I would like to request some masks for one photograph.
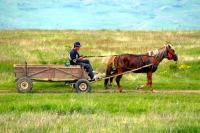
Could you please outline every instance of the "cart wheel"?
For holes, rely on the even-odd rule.
[[[90,82],[86,79],[79,79],[75,84],[75,86],[76,92],[81,93],[83,93],[90,92],[91,88]]]
[[[22,93],[26,93],[31,92],[32,88],[33,88],[33,84],[31,80],[32,79],[30,79],[26,77],[24,77],[20,78],[17,82],[17,88],[18,92]]]

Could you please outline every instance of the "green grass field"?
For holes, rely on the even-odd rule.
[[[199,102],[200,78],[199,74],[200,68],[200,30],[186,31],[132,31],[110,30],[97,30],[99,31],[88,30],[0,30],[0,78],[0,132],[70,132],[107,132],[173,132],[181,133],[190,132],[200,132],[200,100]],[[101,55],[109,55],[127,53],[141,54],[161,47],[168,43],[173,45],[179,58],[178,62],[163,60],[159,66],[158,70],[153,74],[153,86],[157,93],[151,94],[148,86],[143,90],[135,91],[135,88],[139,85],[146,83],[146,74],[127,74],[122,77],[121,84],[126,93],[119,93],[115,82],[110,90],[104,90],[103,80],[92,84],[92,89],[91,93],[85,94],[76,94],[74,90],[63,83],[34,83],[34,87],[31,94],[21,94],[16,91],[15,78],[13,67],[14,64],[23,64],[25,60],[30,64],[63,64],[67,62],[68,51],[72,48],[75,41],[79,41],[83,44],[79,54],[96,56]],[[89,58],[94,69],[100,72],[104,73],[105,67],[108,58]]]
[[[86,94],[64,93],[60,94],[46,93],[40,94],[1,94],[0,123],[1,132],[64,132],[62,133],[71,132],[97,132],[101,133],[104,132],[108,133],[117,132],[176,132],[184,133],[187,132],[193,132],[195,133],[200,131],[200,105],[199,94],[191,93],[186,94],[184,93],[177,93],[167,94],[159,93],[155,94],[147,93],[94,93]]]

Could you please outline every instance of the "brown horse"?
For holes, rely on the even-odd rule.
[[[178,60],[178,56],[175,53],[175,51],[172,45],[168,44],[165,46],[160,48],[153,51],[150,51],[144,54],[137,55],[133,54],[123,54],[115,56],[112,56],[109,60],[107,64],[106,71],[106,77],[122,73],[129,70],[136,69],[149,64],[153,64],[151,66],[140,69],[141,70],[134,71],[134,73],[147,73],[147,83],[143,85],[137,87],[136,89],[141,89],[149,85],[150,85],[150,89],[152,93],[153,92],[152,81],[152,73],[156,71],[159,64],[164,58],[167,58],[169,60],[174,59],[172,60],[176,61]],[[122,89],[120,84],[120,80],[122,77],[122,75],[118,75],[116,78],[116,80],[118,87],[119,92],[122,92]],[[109,79],[110,79],[110,84],[109,86],[112,86],[112,82],[114,77],[110,77],[112,78],[106,79],[105,80],[104,84],[106,89],[108,88],[108,83]]]

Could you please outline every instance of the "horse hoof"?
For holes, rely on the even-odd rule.
[[[140,86],[138,86],[137,85],[136,90],[139,90],[140,88]]]
[[[122,91],[122,89],[118,91],[121,93]]]
[[[151,90],[151,93],[155,93],[155,91],[153,90]]]

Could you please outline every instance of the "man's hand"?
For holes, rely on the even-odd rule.
[[[81,56],[77,59],[80,60],[84,59],[83,58],[83,56]]]
[[[82,56],[79,57],[87,58],[87,56],[80,55]]]
[[[87,56],[81,56],[77,59],[80,60],[84,59],[82,58],[87,58]]]

